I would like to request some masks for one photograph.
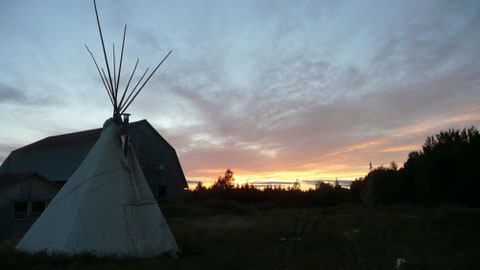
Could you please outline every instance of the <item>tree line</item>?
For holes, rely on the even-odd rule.
[[[192,198],[201,200],[213,198],[232,200],[244,203],[250,203],[267,202],[279,205],[297,205],[332,206],[344,203],[362,203],[369,206],[386,205],[400,203],[431,205],[442,203],[453,203],[471,206],[480,206],[479,190],[480,184],[479,170],[480,166],[480,134],[477,128],[472,127],[461,130],[450,129],[426,138],[421,150],[410,152],[407,160],[401,169],[393,160],[389,167],[381,166],[373,169],[364,177],[352,182],[350,189],[344,188],[337,182],[333,185],[328,183],[320,182],[313,188],[301,190],[298,180],[293,186],[285,188],[281,186],[268,186],[262,189],[256,188],[253,184],[234,185],[233,171],[228,168],[223,176],[219,176],[212,186],[207,189],[200,181],[191,194]]]
[[[451,129],[427,138],[420,151],[409,152],[408,158],[403,167],[399,169],[393,164],[389,167],[382,166],[370,171],[365,178],[354,181],[351,186],[351,191],[357,199],[375,205],[379,204],[406,203],[431,205],[441,203],[453,203],[471,206],[480,206],[480,200],[480,177],[479,173],[480,165],[480,133],[474,126],[460,130]]]
[[[279,185],[266,186],[262,189],[257,188],[252,184],[247,183],[240,185],[234,185],[233,170],[227,169],[224,176],[219,176],[212,186],[206,188],[200,181],[191,194],[192,198],[202,200],[216,198],[216,199],[233,200],[242,203],[271,203],[280,206],[303,205],[313,205],[330,206],[337,205],[343,202],[350,201],[350,193],[348,189],[341,187],[337,180],[334,185],[322,182],[317,183],[314,189],[302,190],[300,182],[298,180],[291,186],[286,188]]]

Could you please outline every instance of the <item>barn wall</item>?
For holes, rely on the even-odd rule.
[[[134,150],[144,173],[155,196],[160,196],[170,200],[178,199],[182,197],[184,190],[185,178],[177,156],[176,151],[147,124],[145,125],[137,125],[132,133],[131,138]],[[165,194],[162,196],[159,193],[163,185],[165,188]]]
[[[0,233],[4,234],[17,233],[23,233],[27,231],[37,218],[13,218],[12,213],[13,201],[45,201],[50,202],[58,192],[58,188],[34,175],[27,178],[0,191]]]

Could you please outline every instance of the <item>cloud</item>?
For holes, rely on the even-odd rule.
[[[25,90],[22,90],[0,82],[0,103],[3,103],[4,105],[11,104],[22,105],[45,106],[49,106],[61,103],[61,101],[56,97],[50,94],[44,95],[27,95]]]
[[[195,184],[195,185],[199,183],[199,181],[191,180],[187,180],[187,183],[190,184]]]
[[[253,181],[248,183],[251,184],[257,187],[277,186],[278,185],[292,185],[296,182],[294,181]]]
[[[387,153],[396,152],[400,155],[390,155],[392,159],[405,159],[407,152],[420,147],[425,135],[435,132],[440,128],[479,120],[475,118],[461,122],[444,121],[448,115],[458,115],[466,104],[473,104],[479,101],[478,90],[480,70],[476,64],[480,57],[479,53],[470,49],[479,47],[470,44],[466,33],[471,33],[473,24],[469,21],[453,25],[460,31],[451,31],[448,17],[442,15],[432,18],[419,16],[406,25],[394,27],[392,35],[369,42],[379,42],[373,54],[365,57],[363,65],[341,65],[297,51],[289,51],[280,57],[257,62],[257,67],[247,88],[239,90],[229,84],[223,85],[208,68],[201,71],[206,79],[198,88],[185,84],[176,84],[175,93],[190,103],[203,121],[190,129],[196,133],[207,134],[204,148],[195,146],[181,155],[188,167],[205,167],[207,162],[199,160],[208,156],[208,162],[241,169],[262,170],[268,171],[273,167],[289,170],[301,169],[304,164],[313,163],[320,167],[337,162],[365,164],[365,171],[370,158],[377,162],[389,162]],[[399,139],[390,137],[404,132],[414,125],[423,125],[437,122],[444,123]],[[185,134],[181,140],[183,144],[197,140],[194,135]],[[264,148],[274,151],[275,155],[260,155],[259,149]],[[237,145],[255,145],[256,149],[245,149]],[[351,157],[356,153],[364,157]],[[323,160],[330,155],[331,160]]]
[[[348,180],[302,180],[301,183],[304,183],[310,185],[316,185],[316,184],[321,182],[333,184],[337,181],[338,181],[341,186],[350,186],[352,181]]]
[[[23,93],[9,86],[4,85],[0,85],[0,102],[5,103],[13,102],[14,103],[28,103],[32,101],[26,97]]]

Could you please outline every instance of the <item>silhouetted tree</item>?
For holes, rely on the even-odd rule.
[[[363,181],[363,178],[360,178],[356,179],[351,183],[350,190],[352,202],[357,203],[361,203],[362,201],[362,193],[364,192],[366,183],[367,182]]]
[[[223,176],[219,176],[217,180],[213,185],[212,188],[215,189],[225,190],[232,189],[234,186],[234,182],[235,180],[233,176],[234,172],[230,169],[227,169],[224,174]]]
[[[477,193],[480,188],[480,178],[478,172],[480,165],[480,132],[474,127],[457,130],[451,129],[432,136],[427,137],[421,151],[414,151],[408,154],[408,158],[403,167],[399,169],[395,162],[392,162],[390,168],[379,167],[371,171],[365,178],[363,183],[355,181],[352,185],[352,192],[358,201],[358,194],[363,194],[359,189],[364,190],[363,195],[367,188],[372,184],[372,194],[376,203],[386,204],[398,202],[405,202],[427,204],[434,204],[444,202],[460,203],[470,205],[480,205],[480,197]]]
[[[397,172],[396,168],[388,168],[381,166],[368,173],[368,175],[364,178],[365,184],[365,189],[362,194],[363,198],[362,199],[364,203],[369,205],[384,204],[389,204],[400,200],[399,195],[396,190],[398,186]]]
[[[301,189],[301,185],[298,179],[296,179],[296,180],[293,184],[291,189],[294,190],[299,190]]]
[[[394,161],[392,161],[391,164],[390,169],[394,170],[392,171],[397,171],[398,170],[398,166],[396,162]]]
[[[429,203],[450,202],[462,203],[470,205],[480,205],[480,200],[477,192],[480,187],[480,178],[478,172],[478,168],[480,168],[480,133],[474,126],[460,130],[449,129],[433,136],[429,136],[422,147],[422,151],[410,153],[407,161],[404,165],[403,177],[412,185],[413,192],[411,200],[417,202]]]
[[[203,191],[207,190],[206,188],[200,180],[194,190],[197,191]]]

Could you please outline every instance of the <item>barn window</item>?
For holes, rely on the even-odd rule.
[[[158,196],[162,196],[166,194],[166,186],[162,185],[159,185],[158,188]]]
[[[40,216],[43,211],[45,210],[46,206],[46,202],[44,201],[35,201],[31,203],[31,211],[30,215],[34,217],[36,217]]]
[[[13,204],[13,217],[18,218],[27,217],[28,215],[28,205],[29,205],[27,201],[15,201]]]
[[[14,201],[12,207],[12,217],[15,218],[36,218],[40,216],[45,209],[47,205],[47,201]]]

